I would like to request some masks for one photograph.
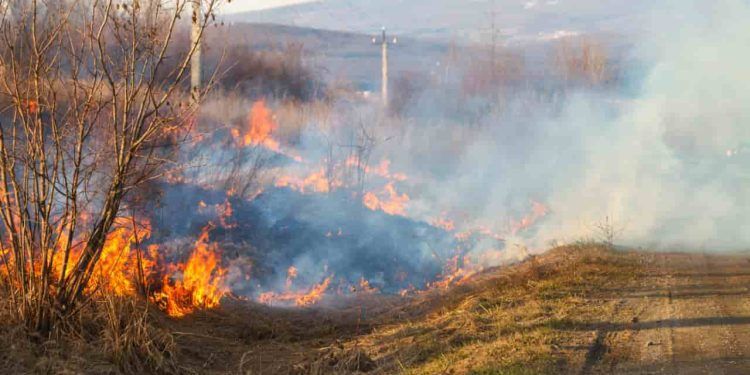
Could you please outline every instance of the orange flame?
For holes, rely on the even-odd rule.
[[[306,294],[301,296],[294,301],[297,306],[308,306],[316,303],[321,300],[325,292],[328,288],[331,281],[331,277],[329,276],[321,283],[316,285]]]
[[[237,227],[237,222],[229,222],[233,214],[233,209],[231,204],[227,198],[223,204],[217,204],[216,207],[220,224],[222,228],[229,229]]]
[[[481,271],[481,267],[476,267],[472,266],[467,257],[462,258],[457,255],[448,260],[445,266],[445,270],[438,280],[427,284],[428,288],[446,289],[452,285],[459,285],[463,283],[478,272]],[[462,260],[464,264],[460,264]]]
[[[341,182],[337,180],[330,181],[327,176],[324,168],[320,168],[302,179],[294,176],[288,175],[279,177],[275,182],[275,186],[280,187],[287,187],[293,190],[303,193],[315,192],[316,193],[328,193],[332,188],[336,188],[342,186]]]
[[[455,222],[451,220],[441,217],[434,219],[431,224],[433,226],[444,230],[448,232],[452,232],[456,229]]]
[[[114,228],[107,236],[89,283],[87,287],[88,292],[101,290],[111,292],[120,296],[135,295],[138,291],[139,274],[144,277],[141,281],[145,283],[147,278],[154,273],[156,263],[150,253],[144,255],[136,245],[151,236],[151,226],[149,220],[135,220],[131,218],[120,217],[115,220]],[[79,240],[74,241],[75,245],[71,248],[67,264],[65,262],[62,247],[67,241],[64,228],[58,228],[60,235],[58,241],[58,248],[52,260],[53,274],[57,277],[61,276],[64,268],[66,274],[70,274],[80,257],[83,250],[83,241]],[[34,262],[34,268],[41,267],[42,261],[40,259]],[[81,213],[81,219],[84,223],[90,215]]]
[[[29,100],[26,102],[26,106],[30,114],[35,114],[37,113],[39,109],[39,105],[37,101],[35,100]]]
[[[359,167],[367,174],[381,177],[390,180],[399,181],[403,181],[407,180],[407,176],[402,173],[394,173],[390,172],[390,160],[383,158],[377,166],[362,165],[357,156],[353,155],[346,159],[345,163],[347,167]]]
[[[275,140],[272,136],[277,127],[271,112],[266,105],[265,100],[259,100],[254,103],[248,116],[248,130],[243,137],[243,146],[251,146],[263,145],[269,149],[276,151],[280,150],[279,142]]]
[[[290,289],[294,280],[295,280],[298,274],[298,271],[296,267],[292,266],[290,266],[287,272],[286,287],[288,289]]]
[[[324,296],[331,283],[332,277],[328,275],[321,283],[313,285],[307,292],[288,292],[284,293],[268,292],[263,293],[259,296],[258,301],[265,304],[284,303],[293,302],[296,306],[301,307],[310,306],[315,304],[321,300]]]
[[[150,222],[146,221],[135,224],[136,230],[124,223],[128,219],[120,219],[120,226],[109,234],[102,251],[99,261],[96,266],[95,276],[88,288],[95,289],[100,286],[120,296],[135,295],[137,291],[135,282],[139,266],[137,252],[132,250],[131,245],[141,241],[150,236],[151,232]],[[151,273],[154,263],[141,255],[141,267],[146,275]]]
[[[544,217],[548,214],[548,208],[543,204],[532,200],[531,203],[532,208],[531,212],[524,217],[519,221],[511,223],[511,233],[515,235],[519,232],[527,229],[532,226],[540,219]]]
[[[359,282],[359,289],[354,289],[353,291],[358,293],[365,294],[375,294],[379,292],[378,288],[372,286],[368,280],[363,277],[362,277]]]
[[[208,241],[208,227],[206,227],[201,234],[190,257],[186,263],[174,266],[173,273],[181,273],[183,278],[172,281],[168,275],[164,277],[162,291],[157,295],[157,299],[163,299],[166,305],[165,310],[170,316],[181,317],[192,312],[197,308],[213,308],[218,306],[222,297],[228,292],[225,282],[226,270],[221,268],[217,245]]]
[[[394,182],[390,182],[385,186],[381,196],[385,197],[384,199],[380,199],[374,192],[367,192],[363,197],[363,204],[372,211],[381,210],[391,215],[398,215],[402,216],[406,214],[406,203],[408,203],[410,199],[407,194],[398,194],[394,186]]]

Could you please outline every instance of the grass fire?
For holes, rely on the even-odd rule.
[[[0,0],[0,344],[0,374],[451,374],[746,373],[750,368],[750,308],[746,301],[750,262],[750,194],[747,66],[750,5],[740,0],[708,2],[451,0],[316,1],[144,0]]]

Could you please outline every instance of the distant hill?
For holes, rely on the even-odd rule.
[[[434,0],[381,0],[375,1],[353,0],[327,0],[256,11],[247,12],[227,16],[228,21],[271,23],[332,30],[339,30],[367,34],[376,33],[383,25],[396,34],[421,38],[448,40],[480,41],[489,39],[494,10],[496,28],[507,43],[519,43],[556,38],[562,35],[598,33],[624,35],[636,33],[648,23],[655,2],[648,0]]]
[[[362,33],[276,24],[240,22],[226,22],[224,27],[208,29],[207,40],[208,49],[237,48],[249,48],[253,50],[280,50],[290,43],[301,45],[305,63],[325,82],[341,81],[353,84],[354,88],[363,91],[379,91],[380,81],[381,47],[371,41],[375,33]],[[398,42],[389,49],[391,79],[404,75],[428,77],[446,73],[443,65],[447,60],[462,56],[465,63],[472,63],[472,58],[466,58],[466,53],[483,54],[475,48],[482,44],[459,38],[441,39],[421,38],[408,34],[399,36]],[[557,39],[550,37],[510,45],[504,49],[522,58],[528,72],[538,72],[544,69],[556,47]],[[613,63],[618,64],[629,47],[626,36],[607,34],[605,38],[601,38],[607,45]],[[295,6],[268,12],[287,12]],[[309,7],[316,4],[304,4],[300,7]],[[232,64],[242,64],[242,61],[233,61]]]
[[[222,28],[209,30],[207,37],[207,44],[216,48],[232,48],[237,46],[248,47],[255,50],[283,49],[287,43],[301,44],[307,61],[315,71],[328,81],[342,79],[354,83],[357,89],[378,91],[380,75],[380,47],[372,43],[371,35],[350,32],[330,31],[318,29],[259,23],[238,23],[230,24]],[[404,71],[417,70],[428,73],[447,54],[448,44],[430,41],[424,41],[406,37],[399,39],[398,44],[392,47],[390,51],[392,71],[395,76]]]

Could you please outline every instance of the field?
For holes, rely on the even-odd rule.
[[[749,256],[750,147],[748,71],[750,5],[738,0],[683,5],[675,2],[526,1],[398,0],[356,5],[347,0],[328,0],[224,17],[225,0],[82,0],[72,1],[0,0],[0,373],[77,374],[536,374],[745,373],[750,371],[750,304],[746,303]],[[393,27],[372,26],[386,19]]]
[[[727,373],[740,373],[748,368],[744,345],[750,337],[750,322],[746,317],[749,306],[741,297],[748,293],[744,286],[749,276],[744,270],[750,259],[747,255],[663,254],[610,250],[594,244],[559,248],[506,269],[491,269],[458,287],[444,291],[435,291],[409,298],[373,296],[339,302],[331,306],[297,310],[273,308],[227,298],[220,309],[200,312],[180,320],[171,320],[152,308],[147,323],[167,336],[170,344],[166,370],[182,373],[295,374],[367,373],[376,374],[500,374],[609,373],[702,373],[719,369]],[[3,327],[3,341],[16,343],[2,348],[3,372],[85,373],[116,373],[122,370],[108,336],[102,342],[70,337],[44,343],[42,352],[22,338],[6,323]],[[105,327],[103,338],[114,333]],[[142,350],[145,342],[135,343]]]

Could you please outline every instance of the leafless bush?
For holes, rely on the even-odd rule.
[[[414,71],[400,73],[394,80],[392,87],[392,94],[389,106],[389,111],[393,114],[401,115],[405,113],[419,96],[427,87],[429,82],[425,75]]]
[[[617,238],[620,234],[623,229],[615,225],[614,219],[607,215],[602,221],[598,222],[593,225],[594,236],[597,242],[601,243],[608,247],[613,247]]]
[[[602,45],[588,38],[565,38],[559,41],[555,58],[557,68],[566,82],[578,82],[596,86],[604,84],[609,79],[611,75],[607,52]]]
[[[30,330],[44,334],[78,311],[103,249],[105,239],[122,210],[126,198],[139,186],[158,177],[172,157],[173,146],[191,122],[194,106],[185,93],[180,92],[195,45],[178,54],[179,63],[169,68],[165,61],[181,16],[189,13],[187,0],[99,1],[27,1],[13,1],[12,13],[6,7],[0,16],[0,100],[4,104],[0,109],[0,214],[2,218],[2,268],[7,276],[11,300],[17,314]],[[201,31],[208,25],[219,0],[205,0]],[[158,81],[159,76],[172,77],[167,81]]]
[[[227,52],[226,60],[234,63],[226,67],[226,72],[220,77],[219,84],[223,87],[229,89],[237,89],[248,95],[257,97],[268,96],[279,98],[288,98],[307,101],[312,99],[318,94],[315,76],[312,71],[304,64],[304,45],[297,43],[288,43],[281,48],[270,50],[253,51],[247,47],[233,48]]]
[[[353,187],[356,199],[360,198],[364,195],[365,191],[367,172],[370,166],[372,153],[381,141],[378,137],[374,128],[368,125],[364,120],[360,119],[358,126],[345,135],[347,137],[342,143],[338,144],[339,148],[343,151],[346,156],[346,160],[350,160],[354,163],[347,163],[344,173],[345,185]],[[332,155],[333,145],[329,146],[330,152]]]
[[[473,58],[463,75],[462,84],[464,95],[471,96],[496,96],[506,87],[522,80],[524,72],[524,63],[522,57],[510,51],[499,51],[491,52],[492,56],[486,57],[482,50],[478,52],[472,52]]]

